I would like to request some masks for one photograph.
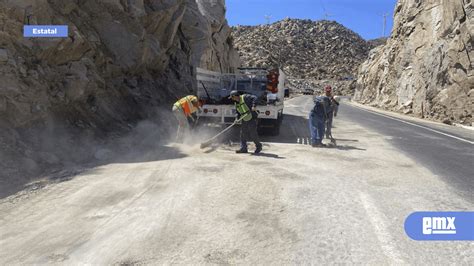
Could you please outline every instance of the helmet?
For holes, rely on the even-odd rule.
[[[230,93],[229,97],[227,98],[232,99],[233,96],[240,96],[240,93],[236,90],[232,90]]]

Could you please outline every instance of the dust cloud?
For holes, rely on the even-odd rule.
[[[175,144],[177,123],[173,114],[168,108],[160,107],[150,113],[148,118],[134,124],[124,123],[116,123],[112,131],[105,131],[92,124],[82,124],[72,126],[51,118],[42,124],[27,128],[4,131],[0,135],[0,144],[2,148],[0,152],[0,198],[13,194],[23,189],[33,182],[56,182],[58,178],[62,180],[86,170],[103,165],[117,163],[134,163],[181,158],[187,156],[186,152],[198,153],[200,143],[214,136],[215,130],[210,130],[200,126],[187,135],[183,144]]]

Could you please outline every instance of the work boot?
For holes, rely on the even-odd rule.
[[[314,143],[313,142],[312,147],[317,148],[326,147],[326,145],[322,143]]]
[[[256,145],[256,149],[254,153],[255,154],[259,154],[262,150],[262,144],[260,143]]]
[[[248,150],[246,149],[240,149],[235,152],[238,154],[243,154],[248,153]]]

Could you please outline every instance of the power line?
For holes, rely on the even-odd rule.
[[[322,6],[323,12],[324,14],[328,12],[327,11],[322,0],[320,0],[321,8]]]
[[[388,15],[389,15],[388,13],[384,13],[383,16],[383,35],[381,36],[385,37],[386,35],[387,19]]]
[[[324,4],[323,0],[321,0],[319,1],[323,11],[323,15],[325,20],[328,20],[328,18],[334,16],[328,12]]]

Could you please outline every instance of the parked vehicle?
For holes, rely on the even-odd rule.
[[[260,134],[267,133],[278,136],[283,117],[286,75],[282,70],[276,69],[271,70],[263,68],[240,68],[237,73],[220,73],[198,68],[197,73],[198,91],[197,95],[199,99],[203,104],[202,108],[202,112],[198,114],[200,121],[204,121],[209,123],[226,124],[232,124],[236,116],[236,111],[233,102],[227,98],[231,90],[236,90],[242,93],[249,93],[255,95],[260,99],[257,108],[259,113],[258,120]]]

